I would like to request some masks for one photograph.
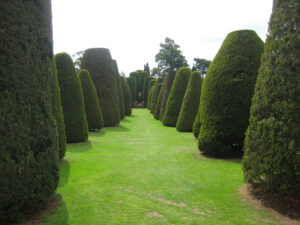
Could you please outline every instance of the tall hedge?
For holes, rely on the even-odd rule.
[[[8,224],[22,219],[24,213],[33,211],[42,205],[55,191],[58,184],[59,170],[58,122],[53,114],[56,109],[51,108],[59,102],[55,84],[55,72],[53,62],[52,41],[51,6],[50,0],[38,1],[30,1],[11,0],[7,1],[0,1],[0,25],[1,29],[0,44],[0,141],[0,224]]]
[[[198,111],[199,106],[200,98],[202,83],[202,78],[200,72],[196,71],[193,71],[191,75],[183,101],[176,125],[176,129],[181,132],[192,132],[193,128],[193,123],[196,117],[196,115]]]
[[[273,4],[273,10],[269,25],[269,34],[267,38],[256,85],[250,113],[250,121],[245,140],[243,167],[246,182],[257,183],[262,184],[263,188],[269,191],[276,191],[282,192],[288,195],[294,195],[300,200],[300,94],[300,28],[300,5],[298,0],[276,0]]]
[[[254,31],[248,30],[239,30],[228,34],[216,56],[210,66],[204,79],[201,96],[200,115],[200,122],[201,124],[199,138],[199,149],[205,153],[217,157],[229,157],[236,154],[241,154],[246,131],[249,119],[249,110],[260,63],[260,59],[264,45],[262,41]]]
[[[80,79],[83,92],[85,109],[88,125],[89,130],[98,130],[102,128],[103,126],[103,118],[98,99],[96,89],[90,76],[89,72],[85,69],[81,69],[79,72],[79,77]]]
[[[143,100],[145,104],[146,105],[147,105],[148,93],[148,88],[150,80],[154,79],[150,76],[148,76],[144,78],[143,94]]]
[[[139,101],[143,101],[144,97],[143,95],[144,91],[144,78],[150,76],[149,72],[142,70],[136,70],[138,71],[131,72],[129,76],[129,77],[133,77],[136,78],[136,91],[135,100],[141,102]]]
[[[157,100],[161,87],[161,86],[158,85],[161,84],[162,84],[163,80],[163,78],[158,78],[155,83],[154,86],[153,94],[151,102],[151,108],[150,110],[153,115],[156,106]]]
[[[68,143],[81,142],[87,140],[88,136],[88,126],[84,104],[84,100],[81,83],[75,69],[74,64],[71,57],[66,53],[60,53],[55,55],[55,61],[57,70],[59,86],[60,86],[61,98],[62,105],[64,117],[65,125],[66,138]]]
[[[124,99],[124,103],[125,115],[127,116],[131,115],[132,111],[132,104],[131,93],[127,84],[125,78],[120,76],[119,79],[120,79],[123,92]]]
[[[170,92],[173,84],[176,72],[174,71],[169,71],[165,78],[165,85],[163,89],[163,91],[161,103],[159,115],[159,120],[162,120],[163,116],[165,112],[167,102],[169,95]]]
[[[151,113],[152,100],[154,97],[153,98],[154,94],[155,85],[153,85],[150,89],[149,95],[148,108],[150,111]]]
[[[155,119],[159,120],[159,115],[161,107],[162,98],[164,90],[166,83],[166,79],[164,78],[163,82],[158,95],[156,105],[154,111],[154,113],[153,114]]]
[[[150,109],[151,102],[150,98],[151,98],[150,92],[153,85],[154,87],[154,85],[156,81],[156,79],[151,79],[148,84],[148,88],[147,101],[147,108]]]
[[[126,81],[131,93],[132,102],[136,101],[137,84],[136,78],[134,77],[128,77],[127,79],[126,77]]]
[[[119,99],[119,105],[120,115],[120,119],[123,119],[125,116],[124,99],[123,92],[122,88],[121,83],[119,72],[118,66],[116,60],[113,60],[114,69],[116,82],[117,82],[117,88]]]
[[[166,106],[166,108],[162,121],[165,126],[171,126],[175,127],[177,122],[183,100],[186,90],[188,83],[190,77],[191,71],[190,69],[185,67],[181,67],[177,72],[174,79],[174,82],[171,89]]]
[[[193,131],[194,137],[198,139],[200,128],[201,124],[200,123],[200,111],[198,107],[198,113],[197,111],[196,117],[193,124]]]
[[[120,118],[119,99],[117,89],[117,83],[114,74],[114,67],[110,52],[107,48],[92,48],[84,51],[81,68],[88,70],[90,74],[96,89],[99,102],[103,117],[104,122],[104,126],[114,126],[120,123]]]

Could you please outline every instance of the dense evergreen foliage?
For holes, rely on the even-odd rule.
[[[119,124],[120,119],[119,99],[117,89],[117,83],[114,74],[114,67],[110,52],[108,49],[102,48],[93,48],[85,50],[83,55],[81,68],[88,70],[90,74],[96,89],[99,102],[103,117],[104,122],[104,126],[113,126]]]
[[[84,99],[80,80],[77,74],[71,57],[66,53],[60,53],[55,55],[55,60],[57,71],[58,77],[58,81],[60,88],[62,105],[64,117],[66,138],[68,143],[77,142],[82,142],[88,139],[88,126],[85,109],[84,103]]]
[[[150,93],[151,89],[154,85],[156,81],[156,79],[151,79],[148,84],[148,88],[147,101],[147,108],[150,109],[151,103],[151,94]]]
[[[58,184],[59,172],[59,161],[58,128],[60,121],[56,121],[54,114],[60,111],[58,108],[52,109],[59,101],[55,85],[56,81],[53,61],[52,42],[51,0],[37,1],[30,1],[10,0],[8,1],[0,1],[0,25],[1,29],[0,44],[0,144],[0,224],[8,224],[12,221],[22,220],[24,212],[33,212],[44,203],[55,191]]]
[[[199,108],[200,97],[202,84],[202,78],[200,72],[196,71],[193,71],[191,75],[183,101],[176,125],[176,129],[181,132],[192,132],[193,126],[194,121]]]
[[[166,77],[165,79],[164,77],[163,82],[158,95],[156,105],[154,111],[154,118],[158,120],[159,120],[159,115],[161,107],[162,98],[164,90],[166,83]]]
[[[79,71],[79,77],[81,81],[81,84],[84,98],[84,102],[86,114],[88,125],[89,130],[98,130],[102,128],[103,126],[103,118],[98,99],[96,89],[91,78],[89,73],[87,69],[83,69]]]
[[[198,107],[198,113],[197,111],[196,117],[193,124],[193,133],[195,138],[198,138],[200,129],[200,124],[201,126],[200,121],[200,110]],[[201,95],[200,96],[201,98]]]
[[[144,78],[144,82],[143,93],[143,100],[145,104],[146,105],[147,105],[148,93],[148,91],[149,81],[153,79],[151,76],[148,76]]]
[[[169,95],[170,92],[173,84],[176,72],[174,71],[169,71],[164,80],[165,80],[165,84],[163,88],[162,98],[161,103],[159,115],[159,120],[162,120],[163,117],[165,112],[167,102]]]
[[[119,105],[120,115],[120,119],[123,119],[125,116],[124,99],[122,87],[120,77],[118,66],[116,60],[113,60],[114,69],[116,82],[117,82],[117,90],[119,98]]]
[[[136,101],[137,99],[136,100],[137,86],[137,82],[135,77],[129,77],[125,79],[127,80],[126,81],[131,93],[132,102]]]
[[[154,97],[153,98],[154,94],[155,85],[153,85],[150,89],[149,95],[148,108],[151,112],[152,103],[152,100]]]
[[[171,126],[175,127],[177,122],[177,121],[180,111],[182,103],[186,90],[190,77],[191,71],[190,69],[185,67],[181,67],[177,72],[175,76],[173,84],[167,101],[166,108],[162,121],[165,126]]]
[[[125,78],[120,76],[119,78],[120,78],[122,89],[123,90],[124,102],[125,115],[127,116],[131,115],[132,111],[132,104],[131,93],[127,84]]]
[[[154,88],[151,101],[151,106],[150,110],[153,115],[154,113],[154,111],[156,106],[157,100],[161,87],[159,84],[162,84],[163,80],[163,78],[158,78],[155,83],[154,86]]]
[[[144,97],[143,98],[144,90],[144,78],[150,76],[149,72],[142,70],[136,70],[138,71],[131,72],[129,76],[130,77],[132,77],[136,78],[136,95],[135,97],[136,101],[143,101]]]
[[[267,191],[278,191],[293,195],[300,199],[300,94],[300,19],[300,5],[298,0],[274,0],[273,10],[269,25],[269,34],[266,41],[265,48],[252,102],[250,121],[245,140],[244,168],[245,178],[246,182],[260,183]]]
[[[207,154],[218,157],[227,157],[237,154],[241,154],[246,130],[249,122],[249,110],[260,63],[260,58],[263,51],[263,42],[254,31],[248,30],[240,30],[228,34],[215,58],[209,68],[206,76],[204,80],[201,96],[200,115],[200,122],[201,124],[199,138],[199,149]]]

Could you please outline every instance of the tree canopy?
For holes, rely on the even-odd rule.
[[[206,75],[208,68],[211,63],[211,61],[206,59],[200,58],[194,58],[194,64],[192,70],[195,71],[195,70],[199,71],[202,77],[204,77]]]

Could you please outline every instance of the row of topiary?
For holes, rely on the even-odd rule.
[[[300,83],[300,40],[299,19],[300,5],[294,0],[275,0],[269,28],[269,33],[265,45],[255,32],[250,30],[240,30],[228,34],[215,58],[210,65],[202,85],[200,73],[192,72],[187,68],[180,68],[175,75],[174,82],[170,81],[171,73],[166,75],[163,82],[159,80],[149,82],[148,107],[156,119],[160,119],[165,126],[175,126],[178,131],[192,131],[198,139],[198,147],[204,154],[216,157],[230,157],[243,154],[243,168],[246,182],[259,184],[264,190],[281,192],[300,198]],[[166,94],[168,101],[164,101]]]

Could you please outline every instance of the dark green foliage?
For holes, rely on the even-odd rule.
[[[59,159],[61,159],[65,156],[66,146],[65,126],[64,120],[63,111],[61,104],[60,90],[59,88],[57,76],[57,71],[55,67],[55,63],[53,60],[53,67],[54,67],[53,71],[55,72],[55,76],[52,77],[51,82],[52,104],[52,108],[53,114],[55,118],[58,130],[58,135],[59,153]]]
[[[250,117],[250,121],[245,140],[243,168],[246,182],[262,184],[263,188],[268,191],[278,191],[289,195],[293,195],[300,200],[300,94],[300,19],[300,5],[298,0],[274,0],[273,11],[269,25],[269,34],[266,41],[265,48],[252,102]]]
[[[166,78],[164,78],[163,82],[158,95],[156,105],[154,111],[154,118],[158,120],[159,120],[159,115],[161,107],[162,98],[163,94],[166,84]]]
[[[176,126],[176,129],[181,132],[192,132],[193,127],[193,123],[196,117],[199,107],[202,83],[202,78],[200,72],[196,71],[193,71],[191,75],[187,88],[183,101],[181,108],[180,114],[179,114]]]
[[[144,82],[143,93],[144,91],[143,96],[143,100],[145,103],[145,105],[147,105],[148,93],[148,91],[149,81],[153,79],[151,76],[146,77],[144,78]]]
[[[193,69],[191,70],[195,71],[199,71],[202,77],[204,77],[206,74],[209,67],[211,63],[211,62],[212,61],[201,58],[194,58],[195,64],[194,62]]]
[[[113,60],[114,67],[115,77],[117,84],[117,90],[119,98],[119,105],[120,115],[120,119],[123,119],[125,116],[124,99],[123,92],[122,88],[121,83],[119,72],[119,71],[116,60]]]
[[[193,125],[193,131],[194,137],[198,139],[200,128],[200,111],[198,107],[198,111],[195,119]]]
[[[103,126],[103,118],[98,99],[96,89],[90,76],[89,72],[85,69],[81,69],[79,72],[79,76],[81,83],[84,98],[84,102],[86,114],[88,125],[89,130],[98,130],[102,128]]]
[[[148,108],[151,112],[152,101],[154,93],[155,85],[153,85],[150,89],[149,95],[149,99],[148,104],[149,102],[148,107]]]
[[[177,122],[177,121],[180,111],[182,103],[186,90],[190,76],[191,72],[190,68],[182,67],[177,72],[175,76],[173,84],[166,104],[166,108],[162,121],[165,126],[171,126],[175,127]]]
[[[132,102],[136,101],[136,99],[137,85],[136,78],[134,77],[130,77],[126,78],[126,81],[128,86],[130,90],[132,101]]]
[[[249,110],[260,63],[260,58],[263,51],[263,42],[254,31],[248,30],[240,30],[228,34],[216,56],[210,66],[204,80],[201,94],[200,119],[199,149],[207,154],[218,157],[227,157],[241,153],[246,130],[248,125],[249,117]]]
[[[85,109],[84,103],[84,99],[80,80],[77,74],[71,57],[66,53],[60,53],[55,55],[55,61],[57,70],[59,87],[60,87],[62,107],[64,116],[65,126],[65,130],[66,138],[68,143],[78,142],[82,142],[88,139],[88,126]]]
[[[86,49],[83,55],[81,68],[88,70],[90,74],[96,89],[99,102],[103,117],[104,122],[104,126],[114,126],[120,123],[120,118],[119,99],[117,89],[117,83],[114,74],[114,66],[109,49],[101,48]]]
[[[0,154],[0,224],[9,224],[9,222],[23,220],[23,213],[32,212],[42,205],[55,191],[58,184],[59,172],[59,153],[58,136],[60,132],[58,128],[60,121],[56,121],[54,114],[60,112],[59,107],[54,109],[59,101],[57,92],[55,70],[53,65],[51,12],[51,0],[37,1],[3,0],[0,3],[0,33]]]
[[[131,115],[132,111],[132,104],[131,93],[127,84],[125,78],[120,76],[119,79],[120,79],[123,92],[124,99],[124,103],[125,115],[127,116]]]
[[[156,79],[151,79],[148,84],[148,88],[147,101],[147,108],[150,109],[151,103],[151,95],[150,92],[153,85],[154,87],[154,85],[156,81]]]
[[[162,84],[163,80],[163,78],[158,78],[155,83],[154,86],[153,94],[151,95],[153,95],[151,101],[151,106],[150,110],[153,115],[155,109],[157,100],[161,87],[161,86],[158,85],[161,84]]]
[[[147,71],[150,75],[150,68],[148,62],[144,65],[144,71]]]
[[[159,120],[162,120],[163,117],[165,112],[167,102],[169,95],[170,92],[173,84],[176,72],[174,71],[169,71],[165,78],[165,84],[163,88],[163,91],[161,103],[159,115]]]
[[[139,102],[144,100],[143,93],[144,95],[144,78],[150,76],[149,72],[142,70],[138,70],[134,72],[131,72],[129,76],[129,77],[133,77],[136,78],[136,95],[135,97],[136,101],[140,101]]]

